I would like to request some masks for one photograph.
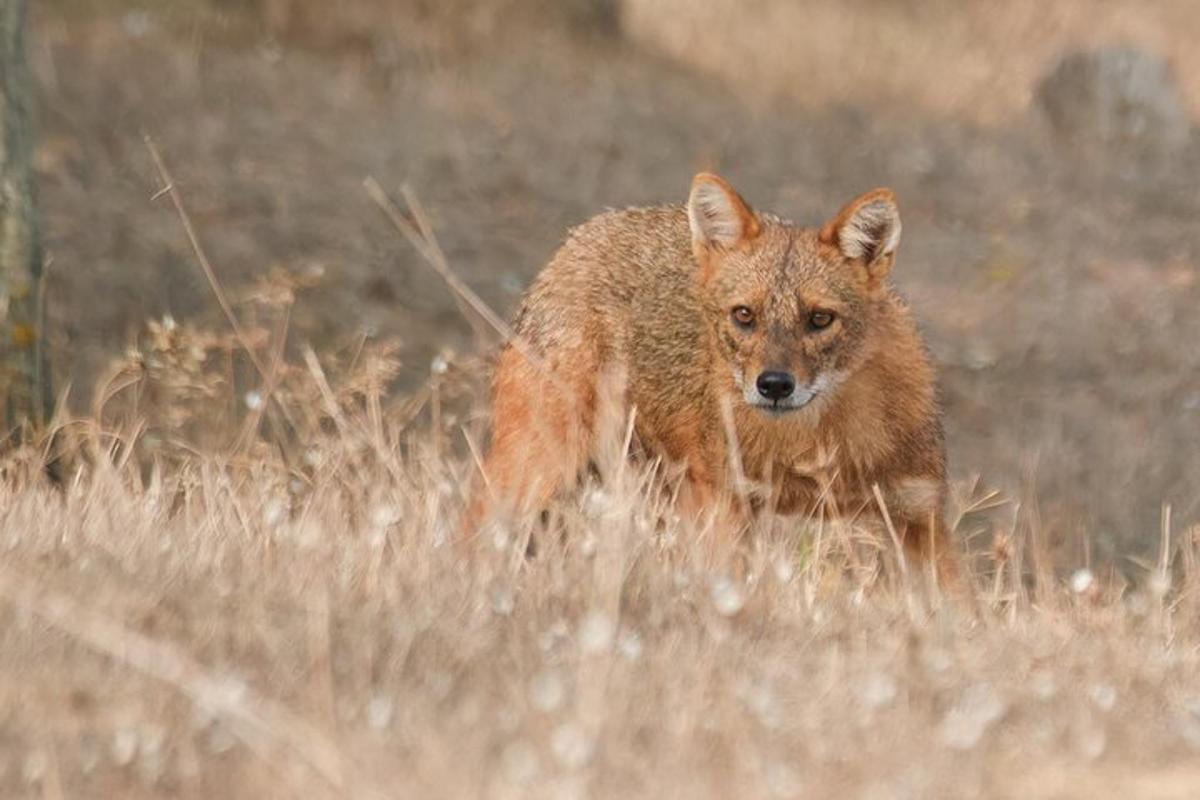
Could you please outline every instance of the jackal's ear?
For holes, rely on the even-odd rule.
[[[694,251],[700,261],[713,248],[732,249],[757,237],[760,231],[760,224],[751,208],[739,194],[722,178],[712,173],[699,173],[693,179],[687,209]]]
[[[822,228],[819,237],[822,242],[837,247],[846,259],[862,263],[866,268],[869,282],[876,285],[885,277],[892,265],[901,234],[901,223],[894,195],[889,189],[881,188],[867,192],[846,204],[838,214]]]

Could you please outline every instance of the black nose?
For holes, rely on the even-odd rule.
[[[790,373],[776,371],[768,371],[760,374],[756,381],[757,390],[764,398],[775,401],[787,398],[792,394],[795,388],[795,379]]]

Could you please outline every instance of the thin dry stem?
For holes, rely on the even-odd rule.
[[[184,205],[176,184],[152,138],[146,133],[144,140],[163,186],[154,197],[159,197],[165,193],[170,199],[183,227],[193,253],[215,296],[219,305],[236,337],[257,371],[264,382],[269,382],[269,372],[259,358],[245,331],[240,323],[212,266],[200,242],[190,216]]]
[[[909,577],[907,561],[902,542],[894,525],[879,485],[876,483],[871,485],[873,494],[894,548],[901,575],[907,586]]]

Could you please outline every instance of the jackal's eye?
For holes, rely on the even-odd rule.
[[[742,328],[747,329],[753,326],[755,319],[754,312],[749,308],[745,306],[735,306],[731,313],[732,318],[736,325]]]
[[[834,315],[832,312],[819,310],[811,313],[809,317],[809,324],[814,329],[823,329],[828,327],[834,321]]]

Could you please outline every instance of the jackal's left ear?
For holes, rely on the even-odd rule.
[[[901,223],[894,195],[889,189],[881,188],[867,192],[846,204],[838,214],[822,228],[819,237],[822,242],[837,247],[846,259],[862,263],[866,268],[869,282],[876,285],[886,276],[892,265],[901,234]]]
[[[732,249],[757,237],[760,231],[760,223],[748,204],[723,178],[711,173],[700,173],[694,177],[687,206],[687,211],[694,251],[702,262],[706,253],[714,247],[721,249]]]

